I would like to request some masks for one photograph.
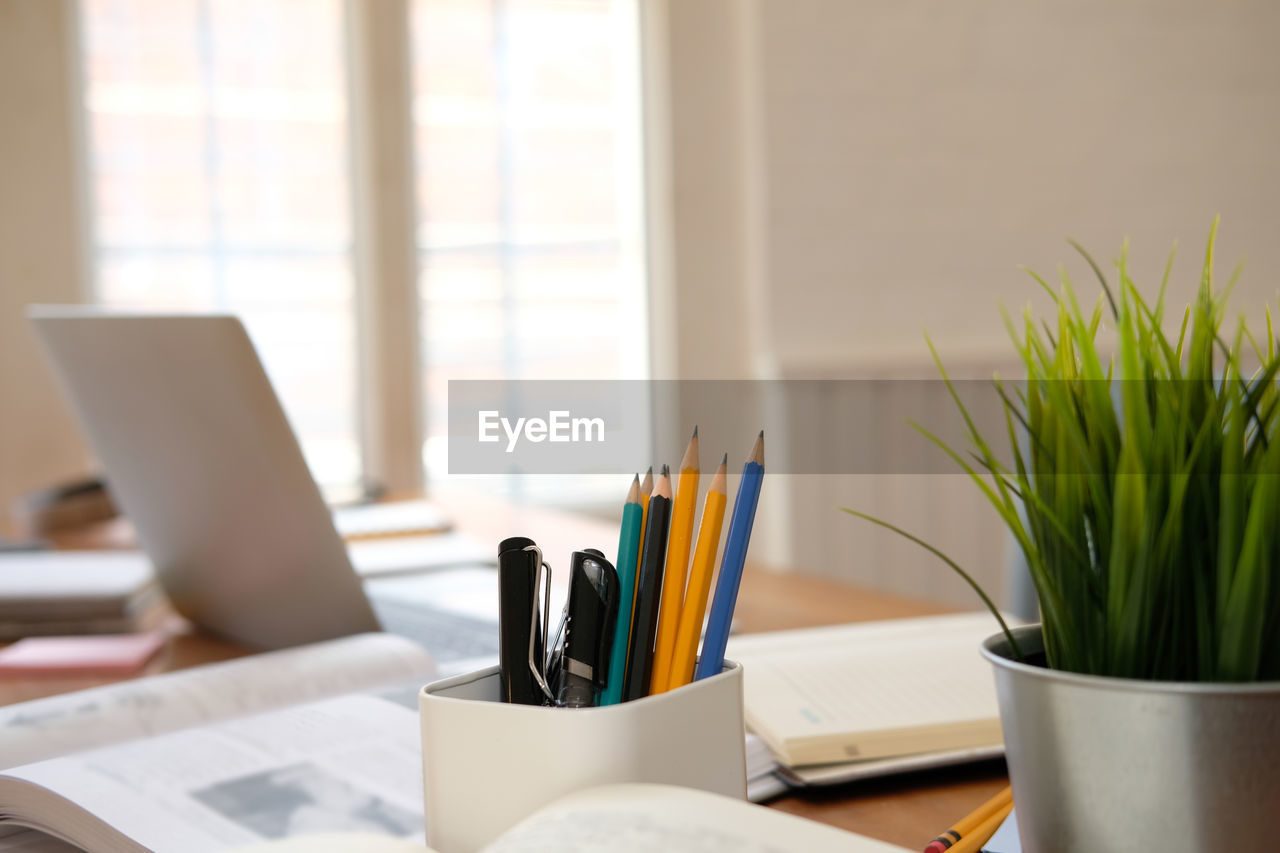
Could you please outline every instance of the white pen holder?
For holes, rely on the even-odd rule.
[[[666,783],[744,798],[746,786],[743,702],[743,671],[741,665],[727,660],[722,674],[661,694],[611,706],[571,709],[501,703],[497,666],[424,686],[420,694],[427,842],[442,853],[475,852],[543,805],[572,791],[603,784],[635,782]]]

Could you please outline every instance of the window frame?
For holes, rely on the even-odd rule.
[[[422,358],[418,319],[415,174],[412,114],[411,0],[343,0],[346,40],[349,150],[352,158],[350,174],[353,215],[353,261],[357,295],[358,433],[364,478],[395,494],[420,494],[426,486],[421,447],[425,434],[422,394],[417,368]]]
[[[344,29],[345,92],[347,99],[348,196],[352,223],[350,261],[355,292],[356,372],[357,377],[355,431],[359,447],[362,487],[373,486],[393,496],[420,495],[428,487],[423,445],[428,433],[419,369],[423,348],[420,330],[418,219],[413,107],[412,0],[340,0]],[[637,0],[634,16],[638,42],[634,47],[639,87],[636,146],[641,163],[634,225],[638,226],[645,331],[642,358],[651,377],[660,340],[655,340],[654,306],[655,274],[650,239],[655,230],[648,199],[651,189],[646,125],[652,105],[647,94],[645,49],[647,22],[643,2]],[[84,194],[81,210],[84,225],[86,301],[97,301],[102,291],[96,250],[91,135],[83,131],[76,140]],[[84,105],[89,83],[83,58],[87,35],[84,8],[73,0],[76,32],[74,80],[76,105]],[[78,106],[79,122],[84,122],[84,106]]]

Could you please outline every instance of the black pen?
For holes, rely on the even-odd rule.
[[[663,466],[662,472],[655,484],[648,506],[643,553],[637,581],[626,676],[623,696],[625,701],[645,697],[648,693],[652,673],[654,644],[656,637],[658,612],[671,512],[671,487],[668,466]]]
[[[540,607],[539,595],[545,587],[545,597],[549,599],[550,584],[549,567],[544,581],[541,551],[532,540],[524,537],[511,537],[499,543],[499,669],[502,699],[510,703],[542,705],[552,698],[545,680],[545,607]]]
[[[572,708],[598,705],[598,694],[606,684],[616,621],[619,610],[619,586],[617,572],[600,551],[590,549],[572,554],[568,595],[566,636],[560,662],[557,698],[557,704]]]

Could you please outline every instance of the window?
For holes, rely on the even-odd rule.
[[[444,472],[447,381],[452,378],[643,378],[649,375],[641,219],[640,114],[637,5],[631,0],[417,0],[414,10],[415,119],[420,221],[418,232],[427,432],[426,457],[429,474],[438,477]]]
[[[82,6],[96,295],[105,304],[127,308],[230,311],[244,317],[319,482],[347,486],[361,479],[360,410],[375,389],[360,387],[360,349],[380,346],[359,336],[351,142],[354,133],[348,93],[348,10],[342,0],[85,0]],[[379,4],[412,26],[416,175],[404,175],[417,186],[422,371],[428,451],[444,432],[447,379],[478,377],[644,377],[648,362],[642,255],[636,0],[410,0],[403,5]]]
[[[243,316],[288,412],[318,482],[328,484],[351,483],[360,476],[356,413],[355,335],[342,16],[339,0],[86,0],[83,13],[96,293],[101,303],[124,308],[234,312]]]

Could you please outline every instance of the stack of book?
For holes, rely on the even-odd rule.
[[[149,626],[164,598],[153,579],[152,567],[145,557],[135,552],[37,551],[0,554],[0,639],[40,635],[120,633],[136,631]]]

